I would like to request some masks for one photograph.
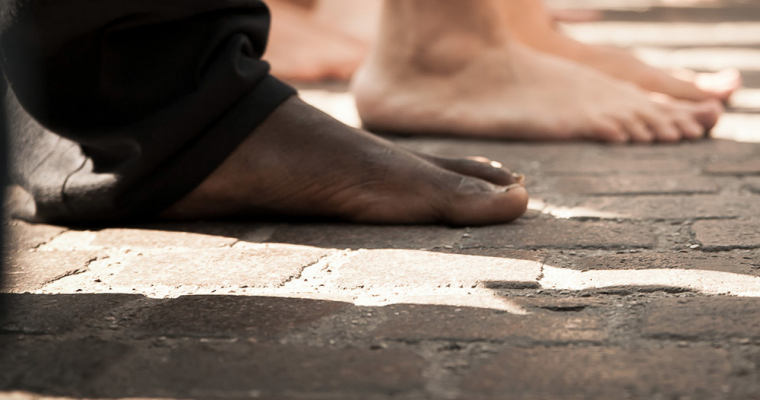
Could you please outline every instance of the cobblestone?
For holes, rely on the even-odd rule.
[[[485,340],[504,340],[524,342],[597,342],[607,339],[606,323],[598,313],[576,312],[552,312],[546,311],[527,313],[520,315],[500,311],[462,307],[415,305],[395,305],[382,308],[381,313],[392,318],[369,334],[381,338],[409,341],[426,340],[458,340],[462,341]]]
[[[629,219],[636,220],[680,220],[718,218],[752,217],[760,214],[760,196],[712,195],[694,195],[692,196],[646,196],[624,197],[617,196],[581,198],[574,199],[564,198],[562,205],[551,212],[555,215],[570,218]]]
[[[65,252],[45,252],[38,251],[19,253],[6,257],[5,264],[10,271],[5,277],[3,290],[10,292],[20,292],[39,290],[46,284],[66,276],[74,275],[86,271],[89,263],[99,257],[97,253],[87,251]]]
[[[760,160],[756,159],[752,159],[747,161],[737,162],[724,161],[711,164],[705,167],[705,173],[713,175],[735,175],[739,176],[756,175],[760,175]]]
[[[345,309],[351,304],[339,302],[279,297],[229,296],[212,295],[208,296],[183,296],[154,305],[136,317],[134,321],[126,324],[127,330],[141,336],[199,337],[209,338],[217,337],[239,337],[254,338],[258,341],[270,340],[280,333],[306,325]]]
[[[711,340],[729,338],[748,338],[756,340],[760,340],[760,299],[748,298],[696,298],[694,299],[667,299],[658,301],[648,306],[643,321],[642,333],[648,337],[682,339]]]
[[[0,332],[12,332],[28,334],[61,334],[76,330],[86,330],[94,327],[109,326],[114,319],[107,319],[112,310],[131,301],[139,300],[143,296],[124,294],[107,294],[103,295],[85,294],[64,294],[46,295],[24,294],[1,294],[9,314],[3,319]]]
[[[680,349],[670,348],[638,349],[592,348],[561,348],[509,349],[470,373],[463,383],[463,389],[468,393],[477,392],[489,395],[521,399],[548,398],[573,398],[596,399],[623,398],[689,398],[708,399],[721,398],[731,373],[731,366],[728,355],[724,350],[712,349]]]
[[[748,221],[699,221],[694,224],[693,229],[696,238],[701,244],[703,249],[709,251],[713,251],[737,248],[760,248],[760,220],[752,220]]]
[[[342,265],[333,269],[333,274],[328,281],[328,286],[344,289],[410,288],[416,291],[427,288],[453,287],[458,288],[493,287],[536,287],[538,278],[541,273],[542,255],[531,252],[515,252],[498,257],[489,257],[406,250],[363,250],[352,256]]]
[[[108,285],[130,289],[134,287],[150,285],[216,287],[279,287],[300,274],[302,269],[330,253],[329,250],[298,246],[272,244],[264,248],[239,250],[233,249],[200,250],[168,253],[136,255],[124,261],[120,273],[114,275],[102,274],[99,278]]]
[[[13,220],[7,227],[6,240],[4,247],[10,252],[23,252],[37,247],[65,231],[66,228],[55,226],[40,224],[30,224],[20,221]]]
[[[478,228],[473,228],[470,237],[463,241],[463,247],[512,248],[594,248],[611,249],[634,248],[652,248],[655,243],[654,235],[649,228],[641,226],[608,222],[582,222],[562,220],[538,220],[528,222],[518,221],[509,225]]]
[[[619,195],[682,194],[696,194],[715,193],[720,189],[713,179],[699,176],[682,175],[680,176],[659,176],[655,177],[647,176],[586,177],[566,177],[561,179],[556,186],[559,193],[574,195]]]
[[[333,225],[288,225],[279,227],[268,241],[275,243],[285,243],[337,249],[386,248],[415,249],[427,249],[452,245],[461,240],[464,230],[435,226],[370,226],[343,224],[335,224]]]

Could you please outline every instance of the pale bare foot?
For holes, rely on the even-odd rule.
[[[646,64],[627,51],[612,47],[589,45],[575,40],[564,35],[555,28],[551,14],[544,6],[542,0],[512,0],[501,2],[512,34],[519,41],[537,50],[577,62],[596,69],[616,78],[632,82],[647,90],[668,95],[678,99],[698,101],[713,98],[726,101],[741,84],[741,77],[738,71],[732,69],[714,73],[681,73],[677,74],[659,69]]]
[[[361,63],[369,50],[369,42],[353,37],[338,29],[334,29],[328,24],[320,22],[317,14],[318,8],[311,9],[302,7],[285,0],[268,1],[272,14],[272,28],[265,58],[272,65],[272,74],[281,79],[293,82],[310,82],[326,80],[348,80]]]
[[[333,217],[351,221],[377,223],[428,223],[439,222],[458,225],[475,225],[509,222],[521,216],[527,208],[528,196],[518,177],[496,163],[418,155],[368,133],[347,127],[294,97],[284,103],[235,150],[224,163],[193,191],[163,214],[166,218],[189,219],[235,216],[280,215]]]
[[[366,127],[373,130],[426,134],[441,134],[535,140],[558,140],[589,139],[610,142],[671,142],[702,137],[717,121],[723,108],[717,100],[694,103],[651,99],[647,93],[632,84],[613,79],[586,67],[529,49],[511,40],[499,13],[500,0],[475,0],[466,2],[431,0],[387,0],[378,44],[365,65],[355,76],[352,87],[359,112]]]

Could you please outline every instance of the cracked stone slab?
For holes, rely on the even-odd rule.
[[[562,177],[556,185],[556,190],[560,193],[574,195],[639,195],[662,194],[695,194],[716,193],[719,189],[715,179],[708,177],[686,175],[666,176],[653,177],[649,176],[584,177]]]
[[[726,350],[707,348],[651,348],[629,349],[588,347],[582,348],[562,348],[510,349],[498,355],[485,364],[473,370],[464,380],[462,386],[463,391],[471,394],[498,395],[509,394],[510,399],[533,399],[574,398],[595,399],[632,398],[722,398],[733,369]]]
[[[648,305],[642,323],[642,334],[649,337],[709,340],[732,338],[741,338],[760,339],[760,299],[754,298],[741,298],[710,297],[706,298],[674,299],[659,300]]]
[[[4,266],[5,277],[2,290],[10,292],[34,291],[40,289],[50,282],[69,276],[85,272],[89,263],[98,258],[98,254],[90,251],[59,252],[55,251],[37,251],[12,254],[6,257],[6,261]]]
[[[279,226],[268,241],[274,243],[285,243],[335,249],[387,248],[416,249],[430,249],[454,244],[460,241],[464,233],[464,229],[456,229],[439,226],[389,226],[346,224],[295,224]]]
[[[409,250],[361,250],[351,254],[342,264],[331,269],[332,273],[325,277],[325,286],[329,288],[346,289],[383,289],[406,288],[416,291],[434,288],[459,288],[492,287],[512,288],[537,287],[537,280],[541,274],[541,268],[543,256],[534,252],[513,252],[496,257]]]
[[[754,196],[719,195],[698,195],[682,196],[617,196],[578,198],[563,198],[560,204],[556,204],[547,211],[554,216],[564,218],[592,218],[626,220],[679,220],[713,218],[723,218],[752,217],[760,214],[760,197]]]
[[[113,266],[112,272],[107,268],[97,275],[102,282],[115,288],[132,289],[151,285],[205,287],[245,286],[259,288],[281,286],[295,277],[299,276],[304,267],[315,263],[330,253],[330,250],[301,246],[271,244],[257,249],[213,249],[158,253],[147,253],[126,258],[117,266]]]
[[[377,312],[389,319],[367,335],[386,339],[409,340],[462,340],[466,341],[485,340],[506,340],[524,342],[595,342],[605,340],[608,336],[606,322],[598,311],[576,312],[561,312],[541,311],[514,313],[491,309],[449,306],[409,304],[398,304],[379,308]],[[503,300],[508,302],[513,300],[508,298]],[[519,301],[514,306],[519,309]]]
[[[760,220],[748,220],[744,221],[730,220],[723,221],[719,220],[709,220],[707,221],[697,221],[692,227],[697,240],[701,243],[704,250],[711,251],[715,251],[731,249],[754,248],[760,248]],[[756,200],[760,201],[760,197]]]
[[[49,241],[67,230],[67,228],[56,226],[41,224],[30,224],[22,221],[12,220],[6,228],[7,230],[4,236],[6,241],[4,246],[7,252],[21,252],[33,249]]]
[[[271,340],[276,336],[285,332],[308,325],[322,318],[332,315],[352,306],[352,303],[298,298],[277,297],[205,295],[203,296],[184,296],[159,302],[144,310],[124,326],[128,333],[142,336],[195,337],[217,338],[232,337],[241,337],[254,338],[258,341]]]
[[[7,315],[3,319],[0,332],[11,333],[38,334],[60,334],[80,330],[90,330],[95,326],[110,325],[109,313],[115,309],[129,302],[143,298],[143,296],[127,294],[63,294],[49,295],[27,294],[0,294],[6,304]]]
[[[0,377],[0,389],[38,391],[41,387],[55,394],[79,398],[270,398],[289,398],[315,395],[327,398],[366,398],[373,395],[385,397],[391,392],[399,395],[422,391],[425,381],[423,370],[426,361],[413,353],[396,350],[333,349],[290,345],[259,344],[248,342],[170,342],[160,341],[147,345],[112,342],[89,338],[77,340],[49,341],[3,341],[9,350],[0,354],[2,365],[15,365],[14,373]]]
[[[484,247],[489,248],[584,248],[614,249],[635,248],[650,248],[655,246],[655,237],[650,228],[643,226],[610,222],[555,220],[535,220],[526,222],[519,220],[508,225],[474,228],[470,232],[470,237],[463,241],[463,247],[468,248]]]

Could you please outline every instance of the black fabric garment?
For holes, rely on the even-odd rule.
[[[7,84],[6,107],[10,124],[11,144],[14,160],[10,178],[31,193],[35,204],[25,217],[38,221],[65,223],[99,223],[153,216],[182,198],[206,177],[280,104],[296,91],[269,75],[269,65],[260,59],[266,47],[270,14],[260,0],[0,0],[0,46]]]

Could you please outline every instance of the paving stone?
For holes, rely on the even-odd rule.
[[[90,245],[99,247],[110,248],[123,248],[127,247],[142,248],[155,248],[180,247],[198,249],[216,248],[230,246],[239,240],[237,238],[188,232],[176,231],[140,229],[113,228],[115,229],[107,229],[97,232],[97,235]]]
[[[153,285],[215,287],[243,286],[254,287],[280,287],[294,277],[299,276],[304,267],[314,264],[321,258],[329,254],[330,250],[299,246],[271,244],[264,248],[248,249],[214,249],[164,253],[147,253],[141,256],[137,255],[122,262],[123,269],[117,273],[100,275],[100,279],[112,286],[130,289],[139,286]]]
[[[721,398],[732,371],[727,351],[708,348],[648,348],[634,349],[604,348],[562,348],[552,347],[526,349],[512,348],[500,354],[484,365],[473,370],[463,381],[462,389],[471,396],[476,393],[498,396],[506,396],[511,399],[545,399],[549,398],[576,399],[597,399],[630,398],[640,399],[671,398],[711,399]]]
[[[697,240],[701,243],[704,250],[713,251],[735,248],[760,248],[760,220],[750,220],[746,221],[734,220],[708,220],[706,221],[697,221],[692,227]]]
[[[2,322],[0,332],[15,332],[31,334],[60,334],[76,330],[83,330],[96,326],[103,325],[105,319],[112,310],[131,301],[142,299],[141,295],[121,294],[57,294],[49,295],[27,294],[0,294],[7,312],[6,316]]]
[[[735,162],[727,161],[719,162],[708,165],[704,168],[704,173],[715,175],[735,175],[739,176],[752,175],[760,175],[760,159],[755,158],[745,161]]]
[[[285,225],[278,228],[268,242],[305,245],[318,247],[342,249],[350,248],[355,249],[365,248],[372,249],[379,248],[428,249],[450,245],[459,242],[464,232],[464,229],[455,229],[438,226],[393,226],[332,224],[306,224],[302,225]]]
[[[589,248],[610,249],[633,248],[652,248],[655,244],[655,238],[649,227],[609,222],[557,220],[536,220],[524,222],[519,220],[508,225],[485,227],[472,229],[469,238],[463,242],[463,247],[523,248]]]
[[[565,197],[562,204],[544,211],[561,218],[639,219],[668,220],[679,220],[713,218],[730,218],[755,216],[760,214],[760,196],[710,195],[693,195],[691,196],[634,196],[630,197],[614,196],[579,198],[571,198]]]
[[[15,220],[10,222],[5,235],[6,241],[5,245],[6,251],[15,252],[23,252],[37,247],[49,241],[56,236],[67,230],[63,227],[41,224],[31,224],[24,222]]]
[[[744,187],[754,193],[760,194],[760,177],[750,177],[748,178],[747,178],[743,181]]]
[[[325,286],[343,289],[400,288],[412,288],[416,291],[431,288],[451,287],[456,288],[487,287],[516,288],[537,287],[537,280],[541,273],[542,255],[531,252],[512,252],[509,256],[491,257],[409,250],[361,250],[351,255],[345,263],[333,269]]]
[[[551,162],[547,163],[542,169],[543,173],[554,175],[607,175],[630,174],[647,174],[650,176],[668,174],[676,174],[680,175],[693,169],[687,161],[671,159],[659,160],[657,159],[644,161],[637,159],[618,159],[607,157],[598,157],[582,159],[574,159],[571,157],[560,157]]]
[[[144,315],[139,316],[134,323],[127,323],[129,331],[144,336],[199,337],[249,337],[261,340],[268,339],[286,331],[310,324],[322,318],[336,313],[349,307],[351,303],[282,297],[266,297],[209,295],[207,296],[182,296],[176,299],[164,301],[143,311]]]
[[[677,269],[715,271],[760,276],[760,253],[743,251],[728,253],[703,253],[699,252],[691,253],[649,253],[621,254],[583,257],[562,255],[555,255],[546,260],[547,265],[559,268],[564,268],[583,271],[606,270],[638,270],[661,269]]]
[[[716,193],[719,188],[714,179],[706,177],[686,175],[678,176],[629,176],[603,177],[564,177],[556,184],[557,190],[561,193],[575,195],[637,195],[660,194],[693,194]]]
[[[0,378],[3,390],[23,390],[75,397],[98,398],[188,398],[205,399],[258,397],[263,398],[317,396],[329,398],[351,398],[371,396],[390,396],[422,391],[425,381],[422,374],[425,361],[417,355],[395,350],[332,349],[248,343],[207,343],[185,342],[141,346],[85,339],[68,341],[19,343],[0,358],[14,362],[19,367],[11,378]]]
[[[35,251],[18,253],[7,256],[4,266],[5,278],[2,289],[11,292],[33,291],[40,289],[46,284],[64,277],[81,273],[87,271],[87,265],[98,257],[97,253],[84,251],[64,252]]]
[[[606,340],[608,334],[605,322],[598,313],[586,312],[557,312],[543,311],[520,315],[497,310],[463,307],[429,305],[397,304],[378,309],[379,313],[389,318],[387,322],[383,323],[368,335],[386,339],[409,340],[505,340],[537,342],[593,342]]]
[[[681,338],[705,340],[712,340],[738,337],[760,339],[760,299],[751,298],[709,297],[707,298],[672,299],[659,300],[648,305],[642,324],[642,334],[649,337],[662,338]]]

